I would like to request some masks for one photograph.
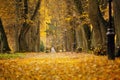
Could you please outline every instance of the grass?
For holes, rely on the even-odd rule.
[[[11,53],[13,54],[3,53],[5,54],[0,54],[0,59],[10,59],[21,58],[25,57],[25,54],[23,53],[13,53],[15,54]]]

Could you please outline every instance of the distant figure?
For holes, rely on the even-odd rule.
[[[56,53],[55,49],[54,48],[53,46],[51,49],[51,53]]]

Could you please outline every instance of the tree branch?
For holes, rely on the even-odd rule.
[[[34,20],[36,15],[37,14],[40,7],[41,1],[42,0],[38,0],[35,10],[31,18],[31,20]]]

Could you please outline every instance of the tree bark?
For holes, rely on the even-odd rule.
[[[19,50],[22,51],[28,51],[28,46],[26,40],[26,34],[28,31],[30,27],[31,26],[27,23],[28,15],[28,0],[24,0],[24,19],[25,21],[22,26],[19,37]]]
[[[90,34],[90,30],[87,24],[82,24],[82,25],[79,24],[79,25],[76,26],[78,27],[78,30],[76,29],[77,32],[76,33],[77,35],[76,35],[77,36],[76,39],[77,39],[77,46],[78,48],[82,48],[86,51],[90,48],[90,44],[92,44],[90,43],[90,35],[92,35]],[[83,8],[84,6],[82,5],[82,0],[74,0],[75,5],[78,11],[80,16],[82,16],[82,13],[85,12],[84,8]],[[82,22],[82,18],[81,19],[79,19],[79,22]],[[79,28],[79,25],[80,25],[80,28]],[[80,32],[78,30],[80,30]],[[79,42],[78,40],[80,40]],[[79,36],[78,36],[79,35]],[[80,38],[80,39],[79,39]]]
[[[85,25],[80,25],[76,30],[77,44],[77,48],[82,48],[84,52],[85,51],[88,51],[90,48],[90,44],[91,44],[90,40],[91,34],[89,27],[86,23]]]
[[[114,18],[114,23],[116,35],[116,46],[120,46],[120,3],[119,5],[120,0],[113,0],[113,4]]]
[[[0,52],[3,53],[3,52],[7,52],[11,51],[9,47],[7,39],[3,26],[1,18],[0,19]]]
[[[73,0],[77,9],[80,14],[82,14],[84,10],[83,9],[82,5],[81,0]]]
[[[95,47],[100,47],[104,45],[106,45],[106,24],[107,24],[102,15],[99,7],[98,0],[94,0],[93,2],[93,0],[89,0],[89,16],[91,23],[93,27],[92,40],[92,46]]]
[[[39,24],[37,24],[37,25],[33,27],[33,25],[32,25],[27,21],[29,20],[30,22],[30,20],[34,22],[34,24],[38,22],[35,22],[40,20],[36,18],[37,16],[41,1],[42,0],[38,0],[37,4],[36,5],[35,9],[32,16],[29,18],[28,17],[29,12],[28,7],[29,3],[28,5],[28,0],[24,0],[24,18],[25,22],[24,22],[20,32],[19,39],[19,47],[20,51],[38,51],[39,50],[39,46],[36,47],[38,48],[33,48],[37,46],[35,45],[38,45],[40,42],[39,36],[40,37],[38,34],[39,34],[39,30],[38,32],[39,28],[38,29],[39,25],[38,27]],[[37,34],[38,35],[35,34],[36,32]],[[37,31],[36,29],[37,27]],[[39,41],[36,41],[37,40]]]
[[[22,16],[21,11],[22,6],[21,1],[23,0],[17,0],[15,2],[17,3],[15,4],[16,10],[15,12],[16,16],[16,24],[14,25],[15,37],[15,45],[14,52],[18,52],[19,50],[19,33],[20,29],[19,31],[20,27],[17,26],[21,26],[21,25],[19,21],[21,18],[21,14]]]

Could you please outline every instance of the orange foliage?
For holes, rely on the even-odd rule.
[[[69,54],[71,53],[64,54],[60,53],[52,54],[47,54],[43,53],[38,55],[34,54],[35,55],[32,55],[37,57],[32,57],[21,59],[2,60],[0,60],[0,80],[120,80],[120,75],[119,77],[120,71],[120,60],[119,58],[114,61],[110,61],[104,56],[97,56],[90,54]]]

